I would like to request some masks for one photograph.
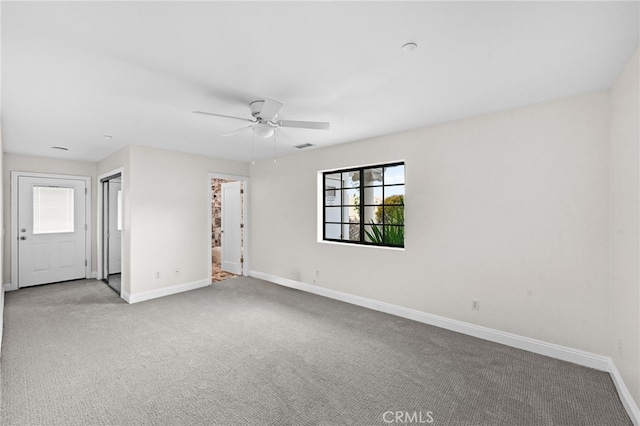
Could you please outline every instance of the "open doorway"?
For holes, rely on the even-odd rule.
[[[211,227],[212,259],[212,282],[219,282],[243,274],[245,229],[244,224],[244,182],[239,180],[220,178],[211,178],[211,185],[212,214]]]
[[[100,183],[102,192],[101,231],[102,251],[101,274],[102,280],[120,295],[121,293],[121,278],[122,260],[121,245],[122,239],[121,235],[122,231],[122,182],[120,173],[101,179]]]

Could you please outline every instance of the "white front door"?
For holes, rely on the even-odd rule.
[[[121,273],[121,229],[122,207],[122,200],[121,183],[117,182],[109,181],[108,185],[109,201],[108,206],[109,210],[108,215],[108,248],[109,252],[108,261],[108,274],[115,274]]]
[[[221,270],[240,275],[242,274],[242,237],[241,233],[242,215],[242,204],[241,181],[222,183],[221,218],[222,231],[221,238]]]
[[[86,180],[18,176],[18,287],[26,287],[40,284],[86,278],[86,220],[85,216]]]

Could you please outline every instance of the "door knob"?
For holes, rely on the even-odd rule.
[[[24,233],[27,231],[26,228],[21,228],[21,232]]]
[[[28,238],[26,236],[22,236],[21,235],[20,240],[25,240]]]

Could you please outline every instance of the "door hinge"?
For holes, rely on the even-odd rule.
[[[85,194],[89,193],[88,192],[88,190],[86,187],[84,190]]]
[[[240,261],[240,263],[244,263],[244,258],[245,257],[241,256]]]
[[[87,260],[85,260],[85,266],[89,265],[88,264]]]
[[[243,229],[244,228],[244,224],[240,224],[240,228]]]
[[[242,188],[240,191],[240,194],[244,194],[244,190]]]

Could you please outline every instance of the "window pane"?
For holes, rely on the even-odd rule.
[[[384,225],[384,243],[395,246],[404,246],[404,226],[400,226]]]
[[[346,209],[345,214],[347,215],[349,223],[359,223],[360,221],[360,209],[357,207],[347,207],[344,209]]]
[[[359,205],[360,201],[360,192],[359,188],[354,188],[356,189],[347,189],[342,192],[344,192],[343,199],[343,204],[350,205]]]
[[[395,246],[404,246],[404,226],[382,225],[365,225],[365,241],[376,244],[381,244]]]
[[[364,205],[375,205],[382,204],[383,188],[379,186],[380,187],[366,187],[363,189],[364,197]]]
[[[325,175],[325,186],[327,189],[330,188],[341,188],[341,174],[339,173],[333,173]]]
[[[404,165],[396,165],[398,166],[385,167],[384,174],[384,184],[386,185],[397,184],[401,184],[405,183],[404,178]]]
[[[349,226],[349,232],[348,239],[351,241],[359,241],[360,239],[360,227],[359,223],[351,223]]]
[[[382,183],[382,178],[383,168],[370,168],[364,170],[364,186],[381,185]]]
[[[341,225],[339,224],[326,224],[325,227],[325,238],[328,239],[340,239],[341,237]]]
[[[382,243],[382,225],[366,225],[364,230],[365,234],[365,241],[372,243]]]
[[[350,172],[346,172],[342,173],[343,185],[343,187],[348,188],[354,188],[359,187],[359,171],[348,171]]]
[[[383,207],[384,221],[385,224],[397,224],[401,225],[404,224],[404,206],[400,205],[389,205]]]
[[[400,185],[398,186],[385,186],[385,204],[404,204],[404,185]]]
[[[340,190],[335,188],[336,187],[327,187],[327,189],[325,192],[325,205],[339,205],[340,203],[340,196],[341,192]]]
[[[74,232],[74,188],[46,187],[33,186],[33,234],[40,234]]]
[[[328,222],[341,222],[342,218],[341,214],[343,209],[342,207],[326,207],[325,210],[325,221]]]
[[[382,223],[382,206],[364,206],[364,224],[377,223]]]

